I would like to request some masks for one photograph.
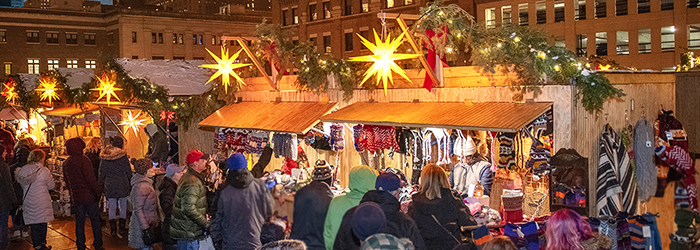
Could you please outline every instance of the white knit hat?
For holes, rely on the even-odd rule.
[[[476,146],[473,140],[470,136],[465,137],[467,138],[462,137],[458,137],[455,142],[454,149],[454,154],[460,156],[469,156],[473,155],[476,151]]]
[[[157,128],[156,124],[152,123],[150,123],[146,125],[145,129],[147,133],[151,136],[152,136],[157,132]]]

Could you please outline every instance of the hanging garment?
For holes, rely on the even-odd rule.
[[[247,137],[247,141],[245,147],[245,151],[248,153],[255,154],[258,156],[262,154],[264,147],[268,144],[269,140],[269,133],[260,131],[255,131],[257,132],[251,132]]]
[[[690,207],[696,212],[698,211],[697,192],[697,186],[695,176],[695,162],[686,151],[679,146],[671,146],[664,149],[664,146],[657,148],[657,154],[661,159],[662,161],[666,162],[676,171],[683,174],[683,179],[681,179],[682,184],[684,185],[687,191],[689,199]]]
[[[661,250],[662,246],[661,239],[656,220],[656,216],[650,213],[647,213],[642,216],[647,224],[643,225],[642,231],[648,230],[649,234],[646,235],[645,240],[645,245],[644,249],[649,250]],[[643,227],[649,227],[646,229]]]
[[[377,148],[382,150],[385,149],[392,149],[396,150],[399,149],[398,143],[397,143],[395,135],[395,128],[392,126],[373,126]]]
[[[613,243],[611,247],[611,250],[618,250],[618,244],[616,244],[618,237],[617,222],[613,219],[609,219],[611,220],[602,220],[600,221],[599,234],[601,234],[607,236]]]
[[[628,219],[628,223],[629,227],[631,242],[631,250],[644,250],[646,245],[646,240],[643,232],[643,228],[649,224],[645,219],[640,216],[635,216],[635,217]]]
[[[496,140],[498,132],[490,131],[488,133],[491,139],[491,147],[489,151],[490,151],[490,159],[492,164],[491,165],[491,170],[492,172],[496,172],[498,169],[498,165],[496,160],[495,151],[496,144],[497,140]]]
[[[646,202],[655,194],[657,186],[657,176],[658,170],[654,163],[654,134],[651,122],[643,118],[642,120],[638,121],[635,127],[634,146],[634,156],[636,164],[636,177],[638,185],[639,196],[640,202]]]
[[[662,110],[654,124],[655,142],[655,147],[657,148],[663,146],[667,147],[672,146],[679,146],[687,152],[688,148],[687,134],[680,122],[672,115],[673,111],[668,111]],[[658,176],[656,197],[663,197],[667,183],[675,180],[679,180],[683,177],[674,170],[669,168],[670,167],[666,162],[662,161],[659,157],[655,157],[655,163],[659,169]]]
[[[448,151],[449,139],[449,135],[445,129],[433,128],[428,128],[427,130],[431,131],[436,140],[438,146],[437,148],[438,158],[437,165],[446,165],[451,163]]]
[[[627,220],[628,214],[623,211],[618,213],[616,217],[617,229],[617,233],[618,237],[617,240],[618,250],[627,250],[631,249],[631,242],[629,226]]]
[[[330,135],[330,145],[332,150],[335,151],[339,151],[343,150],[345,145],[344,140],[343,130],[344,130],[343,126],[338,124],[333,124],[332,126],[331,124]]]
[[[531,138],[533,142],[530,151],[530,157],[526,163],[526,169],[533,169],[533,174],[539,176],[546,175],[550,172],[550,167],[551,151],[545,147],[543,143],[538,139],[532,135],[529,131],[526,131],[527,135]]]
[[[596,196],[597,198],[597,209],[600,215],[610,216],[614,216],[622,207],[619,196],[623,191],[618,180],[617,171],[623,165],[628,165],[628,158],[623,146],[617,140],[617,136],[614,130],[607,124],[606,129],[601,136],[600,141],[600,157],[598,165],[597,188]]]
[[[515,165],[515,153],[513,149],[513,145],[515,133],[500,133],[498,137],[499,142],[500,146],[499,155],[498,168],[510,168]]]
[[[423,154],[423,161],[426,162],[430,161],[432,157],[432,140],[433,136],[431,131],[425,129],[421,129],[423,141],[422,140]]]
[[[419,131],[417,131],[411,130],[412,138],[412,156],[413,168],[414,170],[418,170],[422,169],[423,165],[424,153],[423,142],[423,138]]]
[[[272,139],[274,146],[273,150],[276,158],[284,157],[292,159],[295,162],[297,158],[297,149],[298,145],[297,141],[296,134],[274,133]]]

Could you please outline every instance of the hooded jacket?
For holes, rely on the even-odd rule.
[[[386,217],[386,221],[387,225],[385,233],[401,238],[407,238],[411,240],[416,250],[422,250],[426,249],[423,240],[416,224],[409,216],[400,211],[401,206],[397,199],[389,192],[377,190],[370,190],[362,198],[361,203],[368,202],[373,202],[378,204],[382,209]],[[334,245],[334,250],[351,250],[359,248],[361,244],[359,240],[355,235],[352,228],[351,223],[356,206],[347,211],[343,217],[342,222],[338,231]]]
[[[159,220],[156,209],[157,209],[157,200],[156,193],[153,187],[153,180],[142,174],[134,174],[131,180],[132,189],[131,190],[131,198],[133,202],[133,210],[129,226],[129,246],[133,248],[139,249],[147,247],[143,241],[143,230],[147,229],[157,224]]]
[[[0,211],[8,211],[14,208],[17,203],[12,177],[9,166],[3,159],[0,159]]]
[[[203,229],[207,226],[206,214],[207,210],[206,187],[204,185],[204,178],[201,173],[197,172],[188,166],[187,172],[180,178],[173,205],[170,229],[170,237],[175,240],[195,240],[203,237],[204,233]]]
[[[52,200],[49,194],[49,190],[55,188],[55,183],[48,168],[44,167],[42,163],[35,163],[28,164],[21,168],[17,174],[17,181],[22,187],[23,191],[26,196],[22,205],[25,225],[44,223],[48,223],[54,219],[53,214]]]
[[[173,208],[174,200],[177,188],[177,184],[169,177],[164,177],[161,184],[160,189],[159,199],[161,208],[163,212],[164,217],[163,224],[163,240],[165,244],[173,244],[177,243],[170,237],[169,229],[171,224],[171,217]]]
[[[298,190],[294,197],[294,205],[293,216],[294,220],[291,231],[291,238],[303,241],[309,250],[320,250],[325,249],[323,230],[325,220],[333,195],[328,185],[322,181],[313,181]]]
[[[125,150],[123,149],[111,146],[106,146],[100,153],[100,167],[99,182],[104,184],[105,194],[106,198],[121,198],[126,197],[129,195],[131,187],[130,183],[132,176],[131,166],[129,162],[128,157]]]
[[[260,239],[261,231],[263,224],[271,218],[274,202],[271,194],[262,180],[254,178],[249,170],[243,169],[238,171],[231,171],[228,176],[226,182],[226,186],[219,194],[217,206],[217,213],[212,224],[212,237],[215,242],[222,242],[222,249],[227,250],[241,249],[250,250],[257,249],[262,246]]]
[[[98,201],[101,191],[96,178],[95,177],[91,161],[83,153],[83,149],[86,147],[84,141],[78,137],[67,140],[65,144],[69,157],[64,161],[62,166],[64,175],[64,179],[71,195],[72,200],[74,205],[94,203]]]
[[[167,159],[169,151],[168,144],[165,133],[159,130],[148,140],[149,147],[147,155],[154,161],[157,162],[165,161]]]
[[[366,192],[374,189],[376,180],[378,173],[376,170],[368,166],[363,165],[352,168],[349,174],[349,192],[343,195],[333,198],[329,206],[328,212],[324,224],[324,242],[327,250],[333,249],[334,242],[344,214],[348,210],[353,207],[358,205]]]
[[[446,188],[441,188],[441,198],[430,200],[421,192],[413,195],[411,204],[409,205],[408,214],[415,222],[422,236],[427,249],[451,249],[458,243],[455,239],[461,239],[461,227],[464,226],[476,225],[476,222],[471,215],[470,211],[462,201],[454,197],[450,189]],[[433,219],[433,214],[440,224]],[[445,231],[449,231],[450,235]]]

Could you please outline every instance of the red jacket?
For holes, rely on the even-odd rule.
[[[14,137],[11,133],[4,129],[0,129],[0,144],[4,146],[5,146],[5,150],[7,153],[7,157],[6,161],[9,162],[12,158],[13,150],[15,145],[15,141]]]
[[[63,168],[64,178],[71,196],[74,205],[98,202],[99,196],[101,192],[100,187],[95,176],[91,161],[88,157],[83,154],[83,149],[86,147],[84,141],[80,138],[73,138],[66,141],[66,147],[69,157],[64,161],[62,166]]]

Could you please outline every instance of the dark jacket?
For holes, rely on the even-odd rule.
[[[291,231],[291,238],[303,241],[310,250],[315,249],[324,250],[325,248],[323,233],[323,228],[329,205],[333,197],[333,195],[328,185],[322,181],[313,181],[297,191],[294,197],[294,205],[293,216],[294,220]]]
[[[9,166],[4,160],[0,159],[0,211],[8,211],[14,208],[17,202],[13,185],[13,180],[10,171]]]
[[[127,156],[126,151],[120,148],[108,146],[101,151],[100,156],[101,160],[99,170],[100,171],[99,178],[99,182],[104,184],[104,189],[106,198],[121,198],[126,197],[130,194],[131,186],[130,184],[132,176],[131,166]]]
[[[168,177],[164,177],[159,189],[160,191],[159,199],[161,208],[163,212],[164,218],[163,225],[163,229],[169,229],[171,224],[171,218],[175,196],[177,189],[177,184],[172,179]],[[172,244],[176,243],[170,236],[169,230],[162,230],[164,243],[168,244]]]
[[[30,147],[26,145],[23,145],[16,149],[13,158],[12,163],[10,166],[10,175],[12,176],[12,180],[16,180],[15,174],[17,169],[23,167],[27,162],[28,156],[30,152]],[[15,197],[19,204],[23,198],[24,194],[23,190],[20,184],[15,181],[13,185],[15,192]]]
[[[273,152],[273,150],[270,146],[266,146],[263,150],[263,151],[258,161],[253,167],[251,171],[252,174],[254,178],[260,178],[264,175],[264,170],[269,163]]]
[[[65,144],[69,156],[63,163],[62,167],[66,185],[67,185],[72,200],[74,205],[95,203],[98,202],[101,189],[99,186],[94,174],[92,164],[88,158],[83,153],[83,149],[86,147],[84,141],[78,137],[67,140]]]
[[[159,130],[149,139],[148,144],[149,146],[147,154],[149,158],[156,162],[166,161],[169,151],[168,144],[166,136],[163,132]]]
[[[271,218],[274,202],[271,194],[267,189],[263,180],[253,178],[252,174],[246,169],[238,171],[233,171],[229,173],[226,183],[227,187],[222,190],[219,195],[217,214],[212,225],[212,237],[215,242],[222,242],[222,249],[227,250],[241,249],[246,250],[253,250],[261,247],[260,235],[263,224]]]
[[[13,149],[15,145],[15,141],[14,137],[12,133],[5,129],[0,129],[0,142],[4,147],[5,145],[5,150],[7,153],[7,158],[6,160],[12,159],[11,156],[13,152]]]
[[[441,198],[430,200],[421,192],[413,195],[411,204],[409,205],[408,214],[415,222],[422,236],[427,249],[451,249],[458,243],[454,238],[461,240],[461,226],[477,225],[468,209],[464,203],[452,195],[451,189],[441,188]],[[433,219],[433,214],[440,224]],[[450,232],[452,235],[447,234],[446,230]]]
[[[207,204],[206,197],[206,189],[204,185],[204,179],[203,175],[188,167],[187,172],[183,175],[179,181],[177,190],[175,196],[171,218],[170,233],[171,238],[175,240],[193,240],[198,239],[204,236],[204,228],[208,226],[206,219]]]
[[[361,203],[366,202],[373,202],[379,204],[383,211],[386,217],[387,225],[385,233],[401,238],[407,238],[411,240],[416,250],[424,250],[426,248],[416,223],[407,215],[400,211],[401,206],[397,199],[387,191],[370,190],[362,198]],[[352,218],[356,207],[353,207],[345,213],[334,243],[334,250],[345,249],[352,250],[360,247],[360,240],[354,235],[351,224]]]
[[[99,172],[100,158],[100,154],[101,150],[98,149],[97,151],[90,151],[85,153],[85,157],[86,156],[90,159],[96,179],[100,180],[99,179]]]

